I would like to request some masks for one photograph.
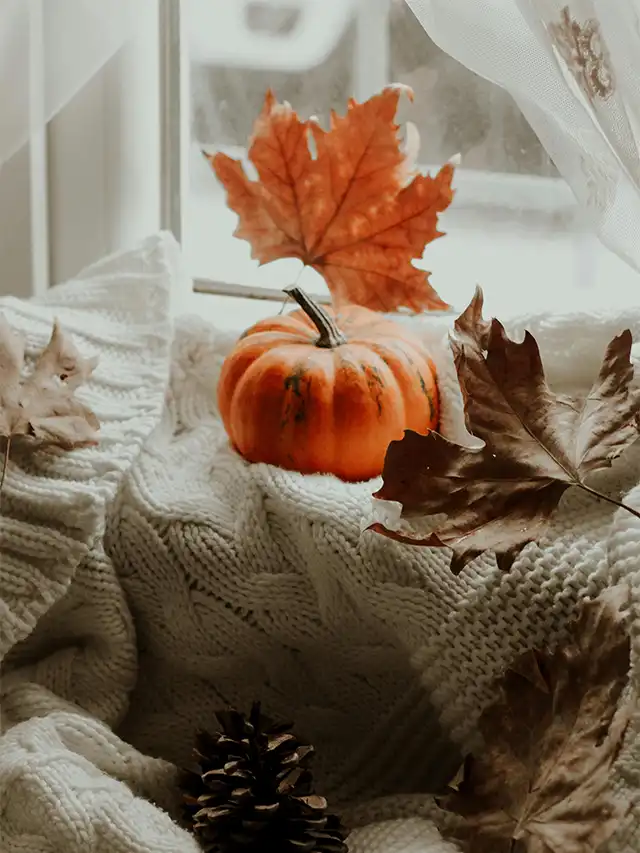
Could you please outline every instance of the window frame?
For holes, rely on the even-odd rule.
[[[180,4],[172,0],[159,0],[160,84],[160,216],[161,228],[172,232],[179,243],[183,242],[186,194],[189,183],[190,113],[189,67],[190,61],[184,14]],[[278,289],[259,287],[196,277],[193,281],[193,291],[198,293],[282,303],[284,294]],[[330,298],[324,294],[309,294],[321,304],[330,304]]]

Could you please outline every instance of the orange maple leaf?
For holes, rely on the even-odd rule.
[[[345,303],[358,304],[375,310],[392,311],[404,305],[416,311],[448,308],[428,282],[429,273],[415,267],[411,260],[421,258],[426,244],[443,234],[437,230],[437,216],[451,204],[454,166],[448,163],[433,177],[414,174],[401,146],[394,121],[401,89],[389,87],[362,104],[351,100],[344,118],[332,112],[330,130],[325,132],[314,119],[302,121],[290,105],[278,103],[273,93],[268,91],[263,109],[255,124],[247,155],[258,173],[258,181],[249,180],[241,163],[222,153],[206,156],[226,190],[229,207],[237,213],[240,221],[234,235],[251,243],[253,257],[262,264],[291,256],[316,269],[325,279],[337,307]]]

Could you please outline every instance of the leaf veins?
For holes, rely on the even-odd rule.
[[[413,266],[412,260],[421,258],[427,243],[442,235],[437,229],[438,215],[451,204],[453,165],[448,163],[433,177],[413,174],[400,143],[394,120],[401,88],[389,87],[362,104],[350,100],[346,117],[332,114],[330,130],[324,131],[315,120],[302,121],[288,104],[279,104],[270,90],[267,94],[264,107],[255,125],[247,154],[258,172],[258,181],[249,180],[241,163],[222,153],[206,155],[227,193],[228,206],[238,214],[239,224],[234,235],[251,243],[253,257],[262,264],[285,257],[297,258],[323,275],[337,307],[346,302],[390,312],[403,305],[416,311],[448,308],[428,282],[428,273]]]

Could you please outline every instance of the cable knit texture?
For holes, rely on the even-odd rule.
[[[478,559],[457,578],[449,573],[447,552],[401,545],[363,530],[375,514],[392,510],[371,505],[377,482],[345,484],[328,475],[306,477],[264,465],[248,465],[230,449],[215,406],[215,387],[221,364],[237,335],[218,331],[194,317],[179,320],[169,357],[168,293],[171,280],[181,275],[175,243],[162,234],[135,251],[105,261],[38,303],[1,302],[11,324],[27,331],[31,354],[44,345],[55,314],[85,354],[101,354],[100,368],[82,393],[104,423],[101,447],[60,456],[38,456],[28,472],[10,464],[0,518],[0,653],[2,657],[0,768],[0,853],[196,853],[199,845],[176,822],[176,766],[188,760],[196,728],[214,726],[214,711],[230,702],[244,708],[259,697],[269,713],[295,719],[297,732],[316,743],[318,787],[355,828],[350,840],[351,853],[452,853],[458,848],[441,835],[455,820],[439,812],[426,792],[456,769],[461,751],[475,744],[475,720],[492,697],[494,679],[518,652],[544,641],[561,642],[578,601],[625,577],[637,586],[640,521],[586,496],[569,492],[545,541],[527,547],[508,576],[499,573],[490,555]],[[540,341],[551,380],[561,390],[582,390],[595,374],[607,340],[628,324],[640,338],[640,313],[621,316],[532,316],[509,324],[517,335],[526,325]],[[442,319],[406,320],[428,339],[437,365],[443,401],[443,432],[464,440],[461,404]],[[611,471],[599,476],[599,487],[640,507],[640,454],[635,449]],[[634,728],[616,771],[615,784],[636,794],[640,777],[640,741]],[[640,808],[635,804],[629,819],[608,847],[609,853],[638,851]],[[638,618],[633,621],[632,690],[637,690]]]
[[[197,844],[151,801],[162,804],[173,786],[174,768],[165,762],[143,757],[109,731],[123,717],[137,673],[137,653],[134,626],[120,583],[102,545],[106,512],[120,481],[158,421],[167,389],[171,335],[169,299],[179,268],[179,249],[171,237],[162,233],[145,241],[138,249],[113,256],[83,272],[77,280],[51,290],[44,299],[26,303],[10,298],[0,299],[0,308],[12,326],[27,335],[27,354],[33,358],[47,342],[55,316],[85,356],[101,357],[92,379],[78,392],[97,414],[102,424],[100,446],[67,454],[37,453],[26,468],[9,462],[0,515],[0,658],[2,662],[0,764],[0,852],[5,853],[128,853],[132,851],[197,851]]]

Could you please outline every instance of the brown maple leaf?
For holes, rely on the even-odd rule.
[[[332,114],[330,131],[324,131],[315,120],[302,121],[288,104],[279,104],[270,90],[253,132],[247,155],[257,170],[258,181],[249,180],[241,163],[224,154],[206,155],[227,193],[228,206],[238,214],[239,224],[234,235],[251,243],[253,257],[262,264],[291,256],[314,268],[324,277],[337,307],[346,302],[390,312],[404,305],[416,311],[448,308],[428,282],[428,273],[413,266],[412,260],[421,258],[426,244],[442,235],[437,229],[437,216],[451,204],[453,164],[446,164],[435,177],[411,174],[400,144],[394,119],[400,94],[399,87],[389,87],[362,104],[350,100],[346,117]]]
[[[32,371],[23,379],[24,355],[24,340],[9,325],[4,315],[0,314],[0,434],[6,451],[8,444],[17,449],[21,445],[37,446],[48,445],[68,450],[97,443],[98,419],[92,411],[75,397],[75,390],[92,374],[98,359],[83,359],[73,344],[63,335],[57,321],[54,325],[49,343],[37,359]]]
[[[465,340],[469,343],[473,344],[483,351],[487,351],[492,325],[491,321],[485,320],[483,316],[484,297],[482,289],[478,286],[471,301],[467,307],[455,322],[454,327],[458,339]]]
[[[494,319],[488,326],[477,309],[483,293],[479,289],[456,327],[458,334],[451,342],[464,403],[467,430],[485,443],[480,449],[461,446],[434,432],[424,436],[410,431],[389,446],[383,470],[383,485],[375,497],[402,503],[404,516],[426,516],[443,513],[448,517],[430,536],[417,540],[376,524],[372,528],[384,535],[407,543],[453,549],[452,570],[457,574],[466,563],[485,550],[493,550],[502,569],[508,569],[522,546],[544,534],[551,514],[566,489],[573,485],[622,507],[620,503],[597,492],[584,481],[589,474],[606,467],[638,438],[639,429],[640,393],[631,387],[634,373],[630,358],[632,338],[628,330],[613,339],[607,348],[599,375],[582,403],[553,394],[546,383],[538,345],[528,332],[521,343],[509,339],[501,323]]]
[[[567,644],[553,653],[530,651],[520,658],[503,679],[496,702],[481,715],[478,726],[484,742],[482,751],[465,762],[463,782],[440,802],[441,806],[464,817],[468,853],[591,853],[613,834],[630,808],[630,802],[612,791],[612,769],[622,746],[625,733],[635,709],[635,702],[622,698],[630,665],[630,644],[622,613],[629,601],[628,586],[612,587],[596,601],[584,604]]]

